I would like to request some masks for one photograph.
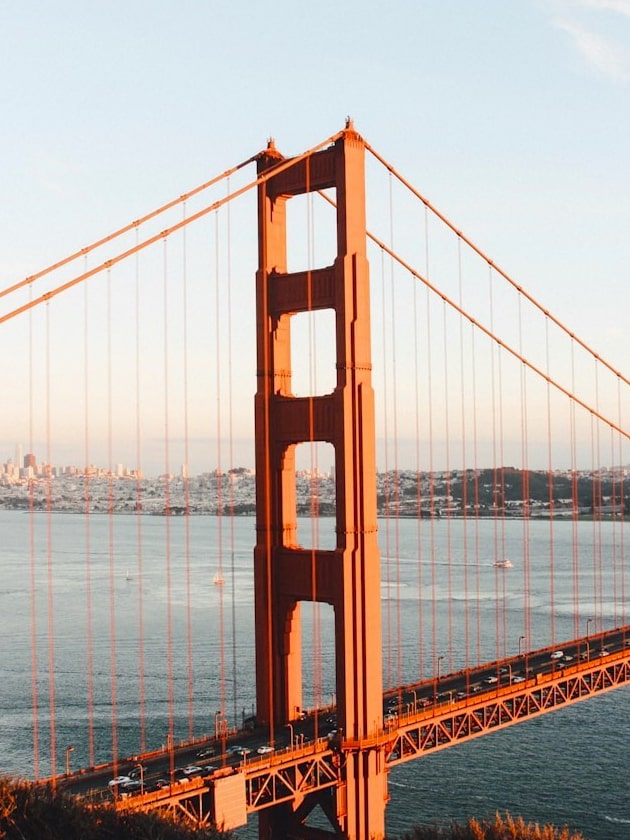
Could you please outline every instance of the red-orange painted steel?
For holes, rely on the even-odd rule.
[[[302,675],[299,602],[325,601],[334,607],[337,711],[342,753],[344,741],[369,743],[364,749],[345,752],[333,809],[329,795],[313,794],[302,803],[295,802],[267,810],[261,818],[261,838],[297,837],[312,808],[319,804],[330,819],[333,836],[382,839],[387,792],[384,747],[373,737],[382,727],[382,687],[380,593],[380,566],[377,539],[374,408],[371,374],[369,275],[366,256],[364,142],[350,124],[334,144],[274,176],[259,187],[259,268],[257,274],[257,393],[255,398],[257,503],[255,573],[257,711],[260,722],[278,728],[296,718],[302,705]],[[295,446],[306,441],[325,441],[334,445],[336,485],[336,548],[330,551],[302,549],[296,542]],[[333,265],[322,271],[287,273],[286,206],[292,196],[334,187],[337,194],[337,255]],[[332,395],[295,398],[291,389],[291,315],[326,307],[335,310],[337,383]],[[283,159],[271,144],[258,161],[259,172],[266,172]]]

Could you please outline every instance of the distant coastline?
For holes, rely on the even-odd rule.
[[[576,520],[603,519],[618,520],[630,517],[630,483],[620,471],[571,472],[523,471],[510,468],[425,473],[405,470],[377,474],[377,514],[382,517],[445,519],[488,518]],[[213,515],[255,516],[255,474],[243,467],[223,473],[216,471],[192,477],[166,476],[150,479],[100,472],[96,474],[62,473],[58,475],[0,481],[0,509],[100,514],[139,514],[156,516]],[[301,471],[296,473],[296,512],[298,516],[330,517],[335,515],[335,480],[333,475]]]

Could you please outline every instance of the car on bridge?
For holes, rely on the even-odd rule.
[[[108,782],[108,788],[114,788],[118,786],[132,781],[129,775],[122,775],[114,778]]]

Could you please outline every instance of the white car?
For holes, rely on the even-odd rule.
[[[202,767],[197,765],[189,765],[183,768],[182,772],[188,776],[200,774],[204,772]]]
[[[550,657],[552,660],[556,660],[560,659],[564,656],[564,652],[561,650],[556,650],[556,651],[551,652]]]
[[[274,747],[273,747],[269,745],[261,745],[261,746],[257,748],[257,753],[261,755],[263,755],[271,753],[274,751]]]
[[[131,782],[133,780],[129,776],[125,775],[121,775],[114,778],[107,783],[110,788],[116,786]]]

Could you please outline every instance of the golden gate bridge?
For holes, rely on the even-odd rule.
[[[630,672],[626,609],[625,488],[629,381],[511,278],[357,133],[349,120],[343,130],[300,155],[285,159],[274,144],[186,194],[1,292],[6,386],[6,428],[28,428],[28,451],[46,453],[38,475],[26,460],[15,475],[29,491],[30,515],[22,552],[28,611],[20,617],[31,648],[30,674],[24,674],[24,695],[30,697],[34,776],[96,799],[113,797],[118,808],[175,809],[197,823],[236,828],[257,813],[260,837],[384,837],[388,773],[393,766],[627,684]],[[71,745],[57,736],[64,705],[57,665],[66,628],[55,514],[59,462],[85,465],[73,474],[82,518],[81,643],[75,648],[85,724],[73,732]],[[255,464],[256,523],[250,579],[254,605],[255,701],[251,715],[238,717],[248,675],[240,674],[234,570],[240,466],[247,457]],[[200,570],[193,542],[192,512],[193,473],[205,470],[217,521]],[[200,645],[193,599],[200,586],[216,619],[212,699],[193,651]],[[163,618],[161,697],[166,729],[155,738],[147,661],[155,651],[149,616],[159,610]],[[119,634],[121,564],[138,582],[132,650]],[[134,544],[122,543],[117,463],[134,463],[126,501],[135,525]],[[159,525],[146,523],[154,492],[143,473],[158,472],[163,503]],[[94,463],[105,463],[105,519],[96,514]],[[145,597],[143,586],[158,565],[164,582],[158,601]],[[104,706],[110,719],[107,755],[95,732]],[[300,481],[308,480],[308,519],[298,517]],[[123,685],[135,698],[121,739]],[[568,555],[558,544],[559,528],[570,534]],[[135,662],[133,680],[121,673],[122,660]],[[81,771],[70,772],[72,754],[85,756]],[[208,736],[208,703],[217,710]],[[324,654],[326,632],[332,640],[332,658]],[[108,603],[95,601],[103,584]],[[43,511],[34,504],[43,486]],[[254,420],[255,445],[246,444]]]

